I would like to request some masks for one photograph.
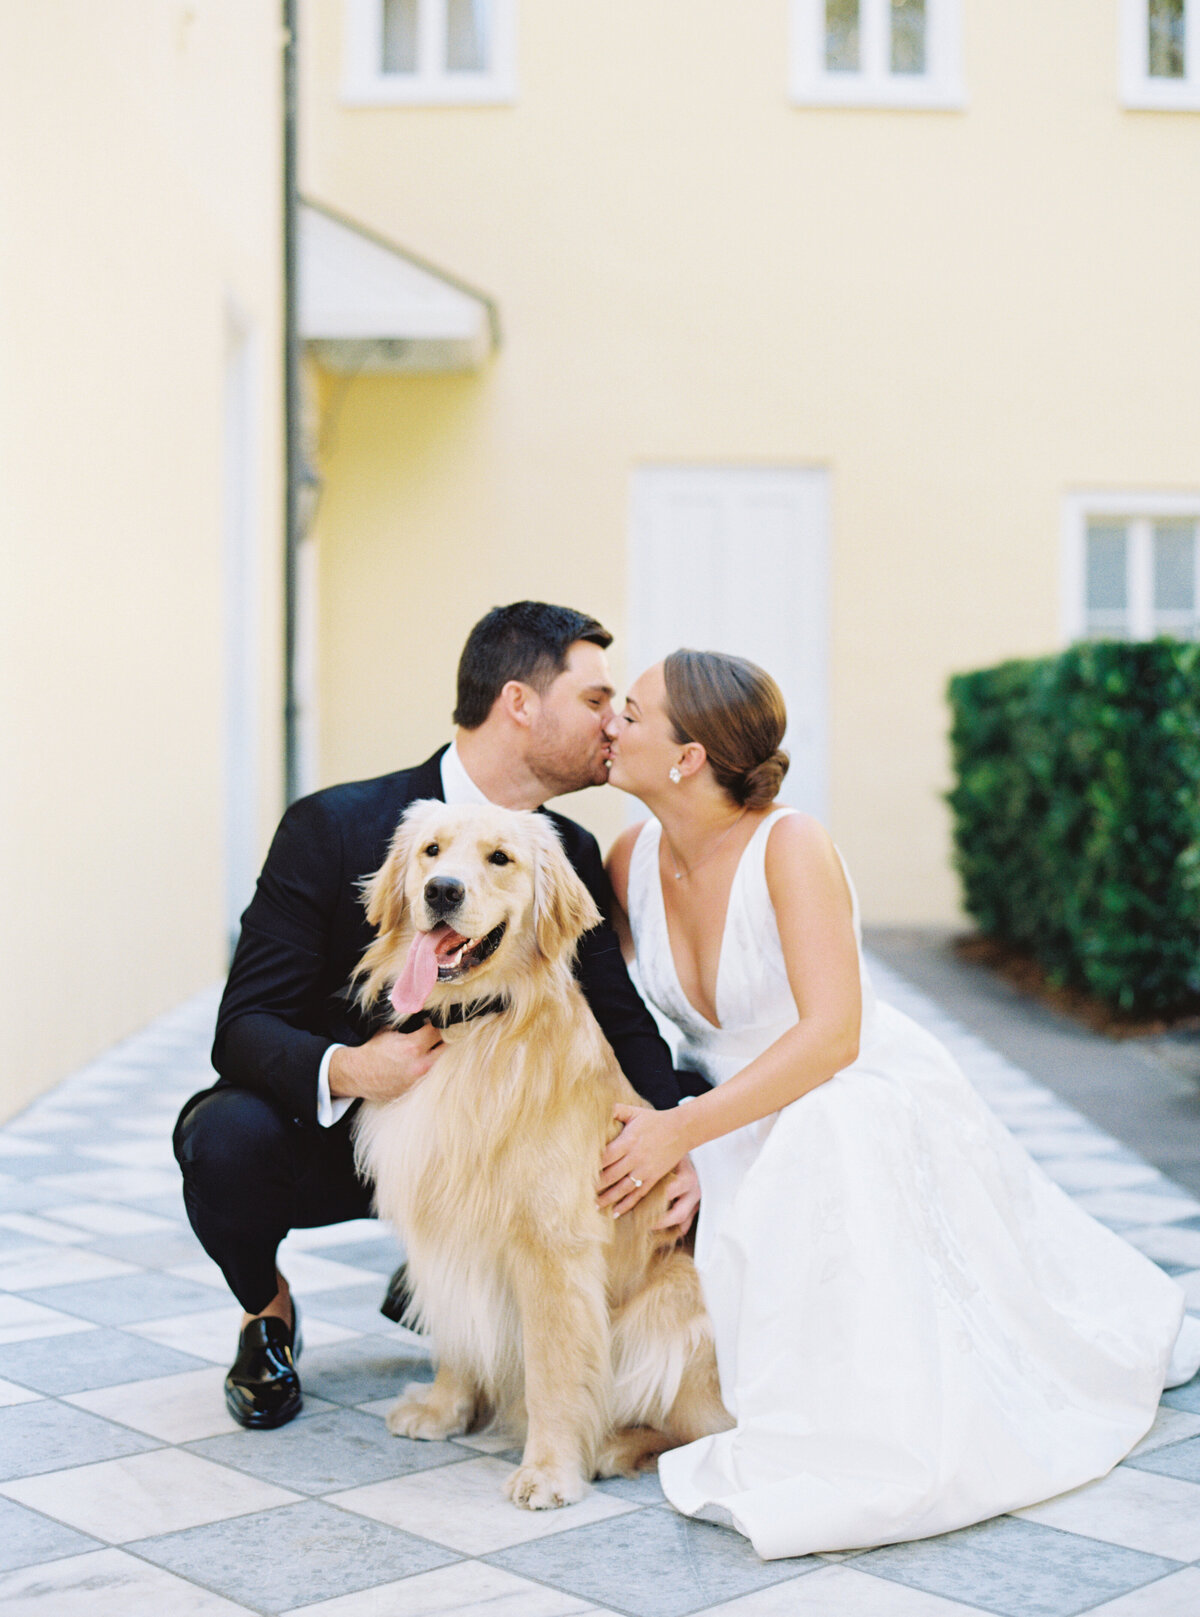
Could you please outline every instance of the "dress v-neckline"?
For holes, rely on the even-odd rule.
[[[713,1032],[724,1032],[725,1026],[721,1018],[720,990],[731,911],[746,856],[765,826],[771,825],[780,813],[792,812],[786,808],[771,810],[755,829],[739,855],[730,886],[723,918],[714,984],[713,1005],[719,1019],[713,1022],[693,1004],[683,987],[675,957],[666,908],[661,862],[662,825],[658,823],[658,836],[654,850],[654,870],[656,878],[656,891],[666,944],[666,952],[675,988],[684,1007],[707,1029]]]

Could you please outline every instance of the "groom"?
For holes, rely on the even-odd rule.
[[[186,1103],[174,1133],[189,1220],[245,1311],[235,1361],[226,1379],[226,1400],[232,1416],[246,1427],[274,1427],[291,1419],[301,1407],[296,1316],[286,1279],[276,1269],[276,1248],[288,1231],[372,1215],[372,1192],[355,1174],[349,1122],[356,1101],[393,1099],[420,1081],[439,1056],[440,1034],[429,1023],[407,1034],[370,1022],[347,995],[347,985],[372,935],[360,898],[360,883],[381,865],[397,822],[408,804],[423,797],[537,810],[552,796],[604,782],[613,687],[605,653],[612,636],[596,620],[572,609],[520,601],[491,611],[471,630],[459,663],[455,740],[423,764],[375,779],[328,788],[290,806],[279,826],[248,909],[218,1014],[213,1059],[219,1082]],[[583,937],[575,969],[583,990],[631,1085],[658,1109],[677,1104],[681,1088],[666,1046],[629,980],[615,936],[606,921]],[[550,812],[571,863],[607,917],[612,897],[594,838],[574,821]],[[687,1227],[699,1196],[694,1173],[684,1164],[669,1221]]]

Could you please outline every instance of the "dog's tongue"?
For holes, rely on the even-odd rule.
[[[390,1001],[398,1016],[405,1018],[422,1009],[437,980],[439,959],[439,945],[451,937],[459,937],[449,926],[444,924],[429,932],[418,932],[415,936],[403,969],[391,992]]]

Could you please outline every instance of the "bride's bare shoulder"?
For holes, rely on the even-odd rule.
[[[827,873],[841,881],[841,869],[837,851],[826,828],[813,816],[801,811],[795,811],[779,817],[771,827],[767,837],[766,866],[769,885],[774,878],[785,879],[792,875]]]

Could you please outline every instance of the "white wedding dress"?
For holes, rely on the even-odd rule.
[[[715,1331],[722,1393],[737,1427],[662,1456],[659,1469],[665,1495],[678,1510],[735,1526],[765,1559],[865,1547],[935,1535],[1043,1500],[1106,1474],[1149,1429],[1165,1383],[1187,1380],[1200,1364],[1200,1321],[1181,1333],[1183,1293],[1160,1269],[1081,1210],[1043,1174],[984,1104],[943,1046],[909,1018],[875,999],[862,962],[857,901],[851,889],[864,1001],[860,1053],[855,1063],[784,1109],[693,1152],[703,1191],[695,1254]],[[659,823],[649,820],[636,841],[629,876],[628,904],[642,989],[682,1036],[677,1059],[718,1084],[739,1071],[797,1021],[765,875],[765,845],[782,808],[763,820],[742,855],[730,896],[715,988],[720,1028],[698,1014],[682,992],[671,954],[659,870]]]

